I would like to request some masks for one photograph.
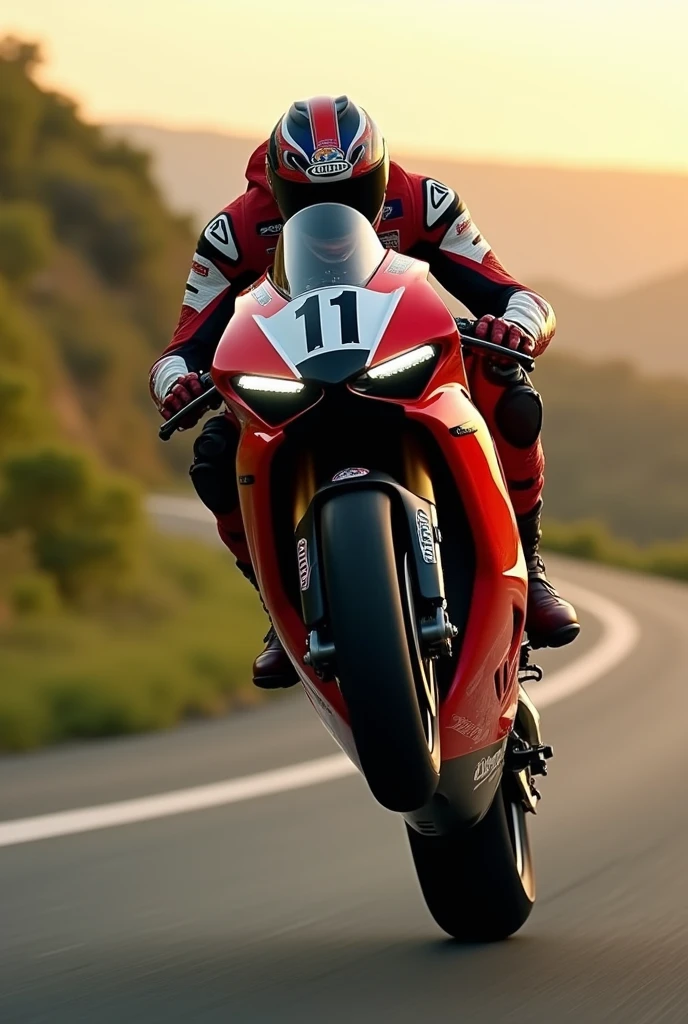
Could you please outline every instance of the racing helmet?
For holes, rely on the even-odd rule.
[[[376,125],[364,110],[344,96],[335,98],[320,96],[304,101],[295,102],[275,127],[269,139],[266,162],[267,181],[282,216],[286,221],[301,209],[319,203],[337,203],[356,209],[375,225],[381,217],[389,176],[389,159],[385,142]]]

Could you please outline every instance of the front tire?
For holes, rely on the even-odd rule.
[[[416,645],[410,645],[406,624],[413,612],[409,605],[403,558],[395,550],[390,496],[376,490],[359,488],[337,496],[324,505],[321,515],[321,546],[331,634],[336,653],[336,674],[349,713],[351,727],[362,770],[375,798],[391,811],[413,811],[430,801],[438,784],[438,750],[431,751],[427,733],[426,710],[416,682],[424,676],[412,659],[417,657]]]
[[[490,942],[502,940],[516,932],[529,917],[535,901],[535,877],[524,809],[516,793],[510,794],[507,780],[503,779],[487,815],[476,825],[460,834],[444,837],[424,836],[407,826],[411,850],[419,881],[428,909],[438,925],[452,937],[465,942]]]

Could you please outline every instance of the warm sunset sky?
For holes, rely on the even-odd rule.
[[[290,100],[319,92],[348,92],[371,111],[395,147],[502,160],[688,170],[688,0],[243,0],[22,0],[0,16],[0,31],[43,40],[48,59],[42,80],[79,98],[87,114],[94,119],[127,120],[264,135]]]

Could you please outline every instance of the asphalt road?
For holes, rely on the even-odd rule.
[[[521,934],[502,945],[465,948],[446,940],[429,917],[420,898],[399,821],[375,805],[357,776],[179,816],[0,848],[0,1021],[107,1024],[267,1022],[415,1022],[434,1019],[505,1024],[688,1021],[688,836],[686,722],[688,710],[688,587],[557,560],[556,574],[617,600],[641,622],[642,638],[632,655],[593,685],[545,711],[545,737],[557,747],[542,807],[533,827],[540,900]],[[332,753],[332,743],[299,693],[266,707],[214,723],[189,726],[171,733],[8,758],[0,763],[0,821],[158,793],[284,766]],[[598,622],[585,617],[585,635],[567,652],[541,660],[554,667],[578,657],[600,640]]]

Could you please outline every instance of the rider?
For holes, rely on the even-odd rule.
[[[187,282],[180,319],[171,343],[151,370],[151,392],[164,418],[169,418],[202,392],[199,375],[209,369],[222,332],[233,313],[236,296],[269,268],[284,221],[302,208],[324,201],[355,207],[371,221],[383,245],[426,261],[438,282],[479,317],[476,336],[536,356],[545,350],[555,331],[555,316],[547,301],[509,276],[476,226],[463,200],[449,187],[432,178],[407,172],[389,159],[384,140],[368,114],[347,98],[318,97],[293,104],[248,162],[246,191],[216,215],[202,231]],[[469,356],[467,360],[472,396],[492,432],[503,465],[527,563],[529,584],[526,627],[532,647],[559,647],[572,641],[580,631],[575,611],[549,583],[539,550],[544,462],[541,440],[542,402],[522,368]],[[201,498],[216,515],[220,535],[248,579],[256,586],[239,508],[235,469],[238,426],[227,414],[209,419],[195,446],[191,477]],[[272,627],[254,666],[254,683],[266,688],[292,685],[297,676]],[[183,424],[188,429],[201,417],[192,414]]]

